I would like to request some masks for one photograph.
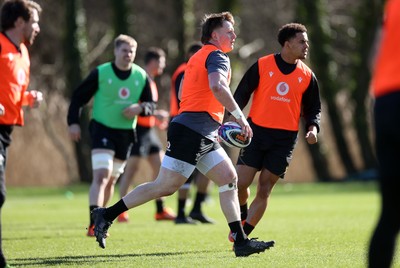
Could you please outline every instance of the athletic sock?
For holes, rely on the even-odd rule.
[[[231,234],[235,242],[233,243],[237,244],[240,244],[246,241],[247,237],[244,232],[240,221],[236,221],[228,224],[230,228],[231,232]]]
[[[242,221],[247,219],[248,211],[247,203],[245,204],[240,206],[241,218]]]
[[[192,212],[199,213],[201,213],[201,205],[204,200],[205,200],[206,194],[204,193],[197,192],[195,202],[193,207]]]
[[[185,211],[184,211],[186,203],[186,199],[178,199],[178,211],[177,218],[184,218],[185,216]]]
[[[156,199],[156,209],[157,213],[162,213],[164,210],[163,201],[158,199],[157,201]]]
[[[246,222],[245,223],[243,227],[244,232],[247,236],[253,231],[255,227]]]
[[[108,208],[107,207],[103,216],[106,220],[111,222],[116,218],[122,213],[128,210],[128,209],[123,200],[122,199],[120,200],[112,206]]]
[[[90,205],[89,207],[89,211],[90,225],[93,225],[94,224],[94,220],[93,220],[91,212],[95,209],[99,207],[100,206],[94,205]]]

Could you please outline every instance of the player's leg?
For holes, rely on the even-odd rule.
[[[239,180],[246,180],[246,175],[254,177],[256,170],[261,170],[258,181],[256,196],[249,207],[244,228],[246,234],[250,234],[261,219],[267,209],[268,201],[271,195],[273,189],[279,179],[284,177],[290,162],[297,139],[297,132],[271,129],[267,129],[256,126],[253,128],[254,134],[252,144],[248,145],[249,149],[242,150],[241,157],[239,157],[237,168],[248,172],[241,172]]]
[[[2,246],[2,231],[1,218],[1,214],[2,208],[6,198],[6,184],[5,177],[6,157],[7,153],[6,152],[6,146],[3,141],[0,140],[0,267],[5,267],[6,265],[6,259],[3,253]],[[2,134],[0,131],[0,136],[1,138]]]
[[[272,173],[268,169],[263,169],[260,174],[258,182],[256,195],[249,208],[248,213],[246,220],[246,224],[251,225],[244,228],[246,229],[251,226],[252,227],[245,231],[248,235],[251,232],[261,219],[265,212],[267,208],[269,198],[275,185],[279,179],[279,176]]]
[[[119,201],[109,208],[101,208],[93,211],[92,213],[95,220],[95,235],[100,247],[105,248],[105,240],[107,236],[107,232],[113,221],[116,218],[122,213],[130,209],[141,205],[149,201],[163,196],[167,196],[172,194],[180,188],[188,178],[176,171],[163,167],[162,167],[156,180],[154,181],[143,183],[136,187]]]
[[[112,199],[114,192],[115,185],[117,181],[120,176],[124,171],[126,163],[126,161],[120,159],[114,158],[113,164],[113,168],[111,174],[110,179],[107,184],[106,187],[104,195],[104,200],[103,207],[106,207],[107,203]]]
[[[157,174],[159,173],[162,159],[164,155],[165,154],[163,150],[161,150],[159,146],[152,146],[151,152],[150,153],[147,159],[151,167],[152,173],[152,178],[156,178]],[[176,216],[174,212],[173,212],[171,208],[165,206],[164,201],[164,197],[160,197],[155,200],[156,205],[156,209],[155,218],[157,221],[164,220],[175,220]]]
[[[223,212],[228,222],[240,222],[239,204],[238,200],[237,191],[237,178],[235,170],[231,162],[223,149],[220,148],[215,151],[211,152],[207,155],[203,157],[197,167],[199,168],[200,172],[202,172],[219,187],[219,191],[220,205]]]
[[[154,127],[149,129],[146,136],[146,140],[149,148],[145,151],[149,154],[147,158],[151,167],[152,173],[152,179],[156,178],[159,172],[162,160],[165,154],[166,153],[162,150],[163,146],[157,133]],[[175,220],[176,216],[172,209],[164,205],[164,197],[156,199],[156,207],[155,220]]]
[[[193,176],[195,172],[190,175],[190,176],[184,184],[182,185],[178,191],[178,198],[177,215],[175,219],[175,223],[178,224],[195,224],[198,223],[188,216],[186,216],[185,211],[186,204],[189,196],[189,192],[191,184],[193,181]]]
[[[139,168],[140,160],[143,156],[142,152],[145,153],[146,148],[144,144],[144,136],[148,128],[137,126],[135,134],[136,134],[134,141],[129,151],[129,156],[124,170],[119,179],[119,194],[121,199],[124,196],[129,192],[135,176]],[[118,216],[118,222],[124,223],[129,221],[129,215],[127,211]]]
[[[238,176],[238,193],[240,208],[240,212],[241,222],[245,231],[249,229],[245,222],[247,218],[248,214],[248,200],[250,193],[250,188],[249,188],[253,181],[255,175],[258,169],[245,165],[241,164],[237,164],[236,169]],[[234,242],[231,231],[228,235],[228,239],[230,242]],[[255,228],[253,227],[251,230]],[[250,232],[246,233],[249,234]]]
[[[248,211],[248,200],[250,196],[250,185],[251,185],[258,170],[256,168],[249,166],[241,164],[237,164],[236,166],[236,170],[238,175],[238,192],[239,202],[241,210],[241,220],[244,221],[246,220]]]
[[[220,203],[221,208],[226,219],[234,240],[234,249],[236,256],[247,256],[256,253],[262,252],[274,245],[274,241],[265,242],[263,241],[249,240],[243,230],[240,220],[240,213],[239,202],[237,192],[237,177],[235,169],[230,159],[223,148],[216,146],[216,150],[211,151],[201,158],[196,167],[218,186]]]
[[[195,182],[197,187],[197,191],[193,207],[189,215],[192,219],[199,221],[202,223],[207,223],[212,224],[216,221],[204,215],[202,211],[202,205],[204,202],[206,198],[208,193],[208,189],[211,181],[204,175],[196,170],[195,171],[194,173],[195,177]]]
[[[139,167],[140,159],[140,157],[131,155],[127,160],[126,163],[126,167],[125,165],[124,171],[121,175],[119,179],[119,193],[121,198],[126,195],[129,191],[133,181],[133,179]]]
[[[90,213],[94,210],[99,207],[103,207],[104,202],[105,190],[110,178],[112,170],[114,154],[114,151],[106,149],[92,149],[92,170],[93,176],[91,184],[89,190],[89,204],[90,218],[90,222],[87,234],[89,236],[94,236],[94,220]]]
[[[395,93],[381,97],[376,99],[374,114],[375,118],[376,146],[376,152],[379,164],[379,181],[381,201],[381,210],[378,222],[373,233],[370,243],[368,257],[368,267],[390,267],[392,263],[395,250],[396,242],[400,228],[400,196],[398,192],[400,188],[400,174],[397,166],[399,162],[400,140],[400,125],[393,122],[399,122],[400,118],[400,93]]]

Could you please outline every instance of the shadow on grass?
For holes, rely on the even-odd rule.
[[[127,261],[127,258],[159,257],[174,256],[194,254],[205,253],[215,253],[215,251],[208,250],[210,251],[204,250],[206,251],[195,251],[173,252],[161,252],[157,253],[137,254],[127,254],[107,255],[85,256],[62,256],[58,257],[38,258],[22,258],[8,259],[8,263],[13,266],[11,267],[42,266],[47,267],[65,265],[85,265],[96,266],[96,264],[114,263],[123,262]]]

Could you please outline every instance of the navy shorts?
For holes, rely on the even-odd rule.
[[[168,142],[167,144],[166,155],[171,157],[188,163],[194,165],[196,165],[199,159],[206,154],[217,149],[221,148],[221,146],[216,140],[214,141],[206,138],[202,135],[187,127],[181,124],[172,122],[169,127],[167,136]]]
[[[256,168],[259,171],[264,168],[277,175],[283,177],[292,158],[292,154],[297,140],[298,132],[260,127],[249,121],[251,127],[253,131],[253,137],[250,145],[240,150],[237,163],[239,165],[245,165]]]
[[[160,152],[163,146],[154,128],[143,127],[141,126],[137,126],[136,128],[137,140],[133,145],[130,154],[130,156],[136,156],[143,157]]]
[[[92,149],[107,149],[111,150],[115,152],[115,158],[122,160],[126,160],[128,156],[131,146],[135,139],[135,134],[133,129],[128,130],[126,129],[118,129],[110,128],[94,120],[91,120],[89,127],[90,134],[92,142]]]

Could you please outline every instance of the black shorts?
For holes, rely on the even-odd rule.
[[[172,122],[169,126],[168,131],[167,137],[168,143],[167,141],[166,155],[171,157],[188,163],[194,165],[196,165],[199,159],[206,154],[217,149],[221,148],[221,146],[216,140],[214,141],[206,138],[200,134],[189,128],[179,123]]]
[[[143,157],[147,156],[151,154],[158,153],[160,152],[163,146],[154,128],[143,127],[141,126],[137,126],[136,129],[137,138],[137,142],[133,144],[130,154],[130,156],[136,156]]]
[[[115,158],[122,160],[126,160],[131,146],[135,139],[134,129],[127,130],[125,129],[118,129],[110,128],[94,120],[91,120],[89,127],[90,134],[92,142],[92,149],[107,149],[111,150],[115,152]]]
[[[258,170],[265,168],[274,174],[283,177],[292,158],[292,154],[297,141],[298,131],[291,131],[275,129],[264,128],[256,125],[250,121],[249,122],[253,132],[253,136],[251,144],[247,147],[242,149],[239,154],[237,164],[240,165],[245,165],[256,168]]]

